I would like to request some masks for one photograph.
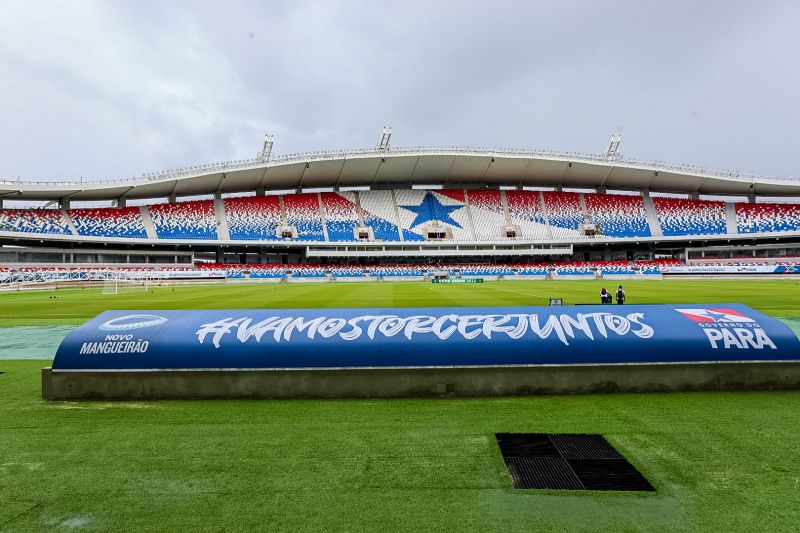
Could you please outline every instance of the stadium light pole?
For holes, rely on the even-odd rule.
[[[620,156],[618,153],[619,146],[621,141],[621,137],[619,133],[614,133],[612,137],[606,153],[606,159],[610,161],[617,160]]]
[[[257,156],[258,163],[264,163],[269,161],[271,157],[271,154],[274,142],[274,134],[265,134],[265,137],[262,149]]]
[[[385,126],[383,129],[382,134],[377,146],[379,152],[388,152],[390,148],[391,128]]]

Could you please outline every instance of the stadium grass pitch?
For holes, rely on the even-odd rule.
[[[687,393],[418,400],[96,402],[45,402],[40,399],[39,369],[48,361],[0,361],[0,531],[579,531],[795,531],[800,523],[800,464],[797,460],[799,392]],[[0,294],[0,317],[5,325],[76,324],[108,308],[310,307],[504,305],[544,304],[551,295],[569,302],[595,303],[600,282],[504,282],[465,286],[428,284],[238,285],[168,288],[112,296],[93,290]],[[658,488],[656,493],[515,491],[493,437],[494,432],[602,433]],[[800,317],[800,283],[785,281],[649,281],[624,283],[631,303],[739,301],[775,316]]]
[[[112,294],[106,289],[83,289],[0,293],[0,326],[80,324],[108,309],[206,309],[233,308],[418,307],[548,305],[550,297],[563,298],[565,304],[598,303],[601,286],[611,290],[621,283],[626,288],[627,303],[743,303],[776,317],[800,315],[800,281],[789,280],[739,281],[638,280],[620,281],[509,281],[478,284],[437,284],[417,282],[374,283],[370,282],[280,284],[251,284],[159,286],[150,289]]]

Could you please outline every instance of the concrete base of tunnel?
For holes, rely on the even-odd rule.
[[[78,400],[82,399],[131,400],[252,398],[274,399],[325,398],[473,397],[549,394],[616,393],[691,391],[758,390],[800,389],[800,361],[638,364],[493,366],[487,367],[417,367],[314,369],[205,369],[167,370],[55,370],[46,367],[42,371],[42,397],[47,400]]]

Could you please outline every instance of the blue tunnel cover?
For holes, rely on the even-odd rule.
[[[53,369],[186,369],[299,368],[528,365],[533,364],[586,364],[778,360],[800,359],[800,341],[787,325],[746,306],[731,304],[709,304],[537,307],[364,309],[289,309],[166,311],[107,311],[72,331],[61,343],[53,363]]]

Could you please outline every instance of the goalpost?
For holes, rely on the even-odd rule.
[[[121,294],[125,294],[133,292],[148,292],[152,282],[150,276],[138,274],[140,275],[132,275],[122,272],[115,272],[105,280],[102,294],[111,294],[116,295]]]

